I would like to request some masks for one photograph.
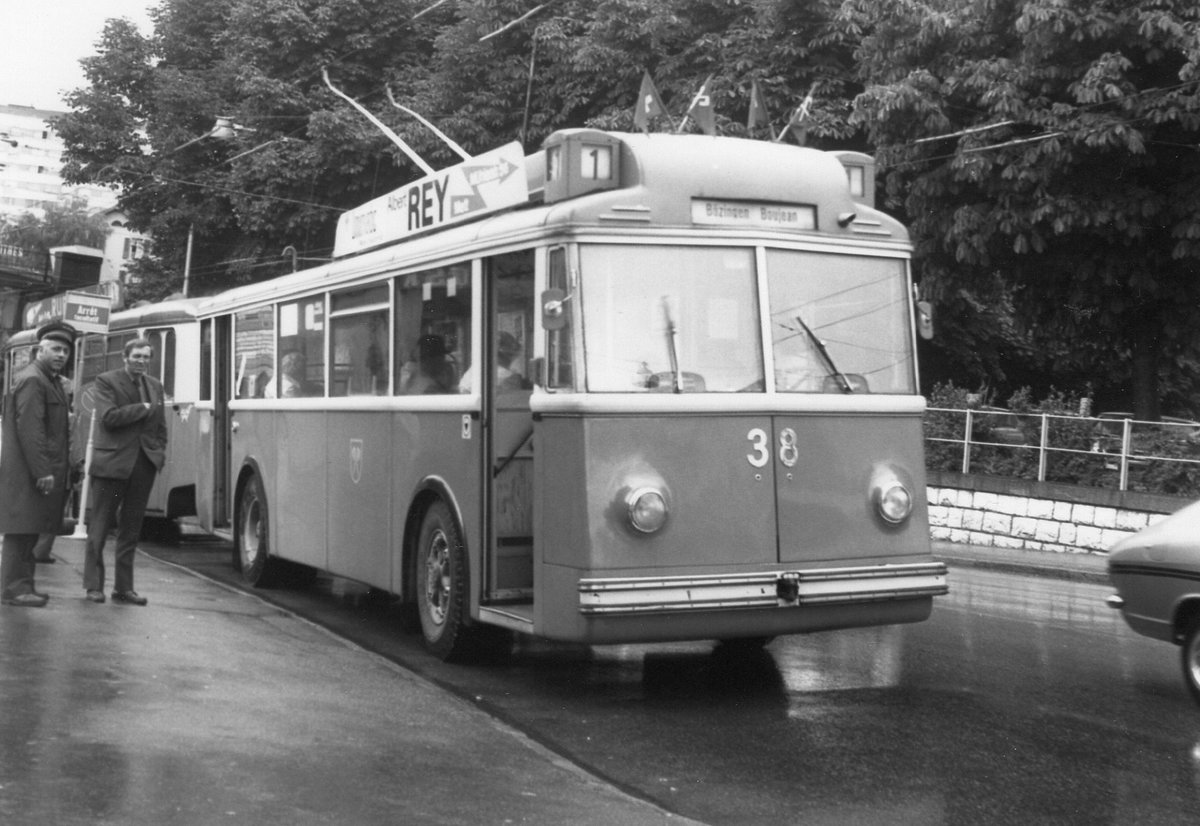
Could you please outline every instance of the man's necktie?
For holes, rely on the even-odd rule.
[[[142,403],[150,403],[150,397],[144,376],[137,376],[135,380]]]

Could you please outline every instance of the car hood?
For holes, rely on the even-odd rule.
[[[1182,509],[1138,532],[1115,543],[1109,551],[1109,564],[1165,563],[1174,565],[1179,564],[1200,568],[1200,500]]]

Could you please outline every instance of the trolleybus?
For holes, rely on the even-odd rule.
[[[945,566],[932,558],[928,531],[909,240],[902,225],[851,195],[872,173],[815,149],[723,137],[623,134],[583,129],[555,132],[534,156],[511,144],[401,188],[341,216],[333,262],[209,298],[200,307],[202,376],[196,413],[202,462],[197,504],[203,526],[232,533],[234,562],[252,584],[267,585],[289,561],[390,591],[414,609],[427,647],[443,659],[469,655],[499,630],[591,644],[710,639],[760,644],[776,635],[924,620],[947,585]]]

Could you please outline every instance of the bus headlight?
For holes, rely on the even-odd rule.
[[[909,518],[915,505],[910,483],[905,479],[906,474],[902,474],[892,467],[877,468],[873,476],[871,490],[871,499],[880,517],[889,524],[898,525]]]
[[[664,497],[658,489],[643,487],[631,491],[626,497],[627,514],[630,525],[639,532],[648,534],[656,532],[665,525],[668,514],[668,508]]]

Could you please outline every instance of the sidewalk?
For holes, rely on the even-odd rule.
[[[213,823],[292,826],[312,824],[577,824],[597,826],[692,823],[594,778],[475,707],[393,663],[357,647],[284,610],[140,553],[136,563],[136,589],[150,600],[147,607],[86,602],[82,585],[83,540],[59,537],[54,548],[57,564],[37,566],[37,588],[52,598],[44,609],[0,607],[0,823],[16,826],[35,823],[206,826]]]
[[[1086,553],[1059,553],[967,545],[942,541],[933,541],[933,555],[950,566],[970,566],[1017,573],[1024,573],[1105,584],[1109,583],[1107,571],[1107,558],[1106,554]]]

